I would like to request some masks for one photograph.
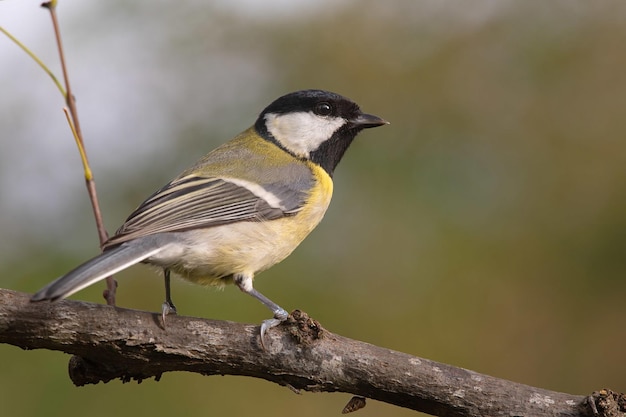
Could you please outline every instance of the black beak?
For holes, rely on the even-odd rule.
[[[389,122],[377,116],[369,114],[364,113],[360,113],[355,117],[350,120],[350,122],[354,127],[363,128],[361,129],[367,128],[371,128],[389,124]]]

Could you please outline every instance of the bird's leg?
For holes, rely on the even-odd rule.
[[[176,314],[177,312],[176,308],[171,299],[170,277],[170,273],[169,269],[164,269],[165,296],[165,300],[162,306],[162,316],[164,326],[165,324],[165,319],[166,315],[172,314]]]
[[[235,274],[233,277],[234,282],[242,292],[250,295],[258,300],[273,312],[273,318],[265,320],[261,323],[260,336],[261,346],[266,350],[266,332],[272,328],[287,320],[289,313],[285,310],[259,292],[253,287],[252,280],[252,276],[247,275]]]

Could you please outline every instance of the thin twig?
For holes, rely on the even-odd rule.
[[[89,180],[93,179],[93,175],[87,160],[87,156],[82,142],[79,137],[77,131],[73,122],[72,121],[71,116],[67,107],[64,107],[63,110],[71,130],[79,151],[85,174],[85,179]]]
[[[33,53],[28,47],[21,42],[9,32],[7,30],[0,26],[0,32],[4,33],[6,36],[16,44],[40,66],[51,78],[61,93],[65,97],[67,93],[57,78],[47,66],[40,60],[38,56]]]
[[[60,31],[56,9],[57,1],[53,0],[42,4],[43,7],[49,10],[51,17],[60,59],[66,91],[65,100],[71,117],[67,118],[73,133],[80,153],[84,168],[86,185],[91,202],[101,248],[108,238],[99,206],[94,178],[90,168],[81,130],[74,96],[71,88]],[[116,281],[111,277],[106,278],[107,288],[103,295],[109,305],[115,305]]]

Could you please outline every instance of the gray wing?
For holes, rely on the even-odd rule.
[[[300,210],[308,195],[300,189],[290,189],[289,185],[284,183],[280,184],[250,185],[240,181],[220,178],[189,175],[174,180],[156,192],[139,206],[128,218],[111,239],[105,243],[105,247],[110,247],[129,240],[158,233],[173,232],[209,227],[242,221],[252,221],[271,220],[294,214]]]

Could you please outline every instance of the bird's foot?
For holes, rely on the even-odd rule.
[[[267,336],[267,331],[279,325],[288,319],[289,315],[287,311],[281,308],[279,308],[274,311],[274,317],[263,321],[260,328],[260,340],[261,346],[263,350],[267,350],[268,343]]]
[[[171,301],[165,301],[162,305],[162,315],[163,325],[165,328],[166,316],[171,314],[176,315],[177,313],[176,307],[174,305]]]

